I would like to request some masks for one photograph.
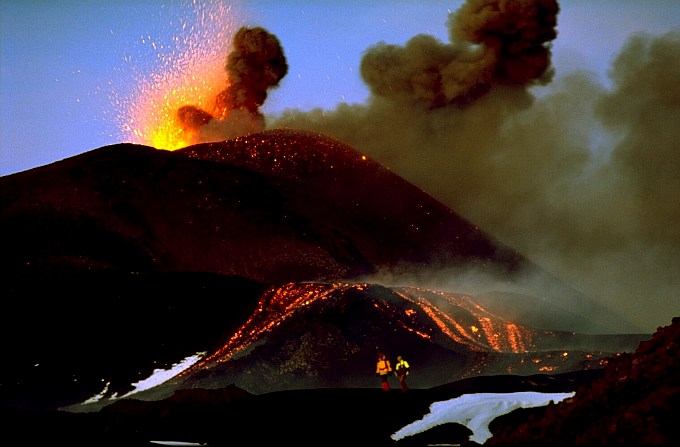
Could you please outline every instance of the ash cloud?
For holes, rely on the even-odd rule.
[[[487,1],[468,1],[456,13],[449,16],[448,24],[451,43],[443,43],[428,35],[416,35],[404,47],[380,43],[368,49],[361,62],[361,75],[375,96],[400,98],[418,103],[430,108],[440,107],[452,104],[465,104],[484,94],[497,85],[515,86],[519,87],[536,82],[548,82],[551,76],[550,63],[551,52],[548,43],[556,37],[556,24],[559,7],[553,0],[539,1],[493,2]]]
[[[217,95],[215,102],[216,115],[214,115],[193,105],[182,106],[177,112],[177,116],[184,130],[194,135],[195,140],[200,141],[229,138],[253,132],[264,130],[264,118],[259,109],[266,99],[269,90],[278,86],[279,82],[287,73],[288,67],[284,52],[277,37],[261,27],[241,27],[232,38],[232,48],[227,57],[225,68],[227,76],[227,87]]]
[[[189,105],[183,121],[198,133],[197,141],[215,141],[269,128],[289,128],[318,131],[348,143],[394,171],[565,282],[631,321],[642,332],[652,332],[680,312],[680,200],[680,149],[680,98],[677,87],[680,76],[680,34],[656,36],[639,34],[631,37],[610,69],[612,87],[604,87],[591,72],[574,72],[557,76],[551,60],[551,42],[557,38],[559,6],[555,0],[527,0],[517,1],[469,0],[448,16],[449,42],[442,42],[428,35],[416,35],[402,47],[381,42],[367,49],[359,67],[372,96],[363,104],[340,104],[335,110],[289,111],[264,119],[259,110],[268,93],[286,73],[287,66],[277,39],[262,29],[241,35],[226,66],[233,83],[220,94],[221,116],[213,116]],[[462,275],[453,274],[441,280],[454,290]],[[632,326],[622,321],[622,331]]]
[[[550,41],[555,38],[559,6],[552,0],[515,2],[470,0],[449,16],[450,43],[444,43],[425,35],[416,36],[403,47],[380,43],[366,50],[360,70],[372,94],[365,104],[340,104],[335,110],[287,111],[268,120],[271,128],[284,127],[318,131],[340,139],[388,167],[564,281],[629,319],[643,332],[652,332],[680,312],[680,200],[680,149],[680,94],[680,37],[678,33],[659,36],[636,35],[629,39],[611,68],[612,88],[602,86],[591,72],[574,72],[553,80]]]
[[[225,111],[232,109],[244,109],[253,114],[259,114],[259,108],[267,98],[267,92],[271,87],[276,87],[281,79],[287,74],[288,66],[280,43],[276,36],[271,34],[262,28],[240,28],[233,39],[233,49],[228,55],[226,67],[230,82],[228,88],[220,93],[217,98],[217,104],[219,108]]]

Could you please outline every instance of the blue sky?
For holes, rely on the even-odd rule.
[[[149,0],[89,1],[83,0],[47,1],[4,0],[0,6],[2,15],[0,48],[2,73],[0,174],[5,175],[50,163],[101,146],[121,142],[119,125],[116,121],[116,105],[111,103],[111,91],[118,100],[128,94],[138,76],[148,75],[153,69],[149,63],[124,61],[130,54],[153,61],[153,51],[140,37],[147,36],[168,41],[171,35],[182,34],[178,18],[191,15],[191,2],[176,0]],[[416,34],[427,33],[447,42],[446,20],[448,12],[457,9],[462,1],[272,1],[234,2],[234,15],[236,25],[262,26],[280,39],[289,64],[289,72],[277,89],[271,92],[263,108],[264,113],[277,112],[289,108],[308,110],[316,107],[333,108],[340,102],[361,103],[369,93],[358,73],[362,52],[380,41],[401,45]],[[558,21],[558,37],[554,44],[553,62],[559,74],[582,68],[595,70],[605,79],[610,62],[629,34],[638,31],[661,33],[680,25],[680,3],[672,1],[572,0],[562,3]]]

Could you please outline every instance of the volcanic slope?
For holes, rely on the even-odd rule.
[[[178,151],[195,158],[222,162],[253,171],[268,177],[284,195],[290,212],[304,223],[309,240],[317,241],[334,260],[345,267],[347,274],[370,271],[378,267],[393,267],[405,264],[445,265],[471,263],[480,267],[489,266],[503,273],[513,272],[530,264],[517,253],[502,245],[422,191],[348,145],[322,134],[284,129],[277,129],[235,138],[224,142],[198,145]]]
[[[124,271],[201,271],[240,276],[264,282],[277,282],[341,278],[405,264],[438,265],[472,264],[508,274],[530,265],[523,257],[493,239],[425,193],[348,146],[318,134],[277,130],[171,152],[130,144],[108,146],[38,168],[0,178],[0,211],[3,250],[0,262],[5,271],[38,268],[120,269]]]
[[[626,325],[621,317],[610,309],[604,309],[579,292],[569,287],[421,190],[341,141],[319,133],[287,129],[274,129],[221,142],[196,145],[178,151],[191,157],[224,163],[259,173],[273,182],[284,198],[290,222],[305,222],[300,226],[304,240],[314,240],[341,270],[320,279],[361,278],[361,274],[377,272],[384,274],[368,281],[421,284],[443,289],[437,282],[444,281],[448,287],[452,277],[457,288],[466,282],[486,305],[500,314],[512,313],[517,322],[526,322],[535,326],[592,333],[618,332]],[[299,280],[301,270],[285,277],[280,282]],[[313,262],[316,258],[308,255],[307,262]],[[306,275],[303,280],[316,280]]]
[[[565,309],[561,314],[576,314],[576,319],[550,317],[550,321],[578,321],[578,327],[559,328],[595,333],[622,327],[618,317],[562,283],[416,187],[344,143],[318,133],[278,129],[244,136],[221,142],[201,144],[173,152],[129,144],[107,146],[39,168],[0,177],[0,266],[4,271],[25,274],[106,271],[135,272],[203,272],[237,276],[267,284],[288,282],[346,279],[387,272],[392,276],[404,272],[433,277],[433,273],[456,269],[492,276],[493,303],[505,301],[539,312],[541,302]],[[21,288],[17,286],[15,299],[34,299],[21,295]],[[513,286],[512,290],[495,289],[495,285]],[[541,318],[531,317],[532,323],[540,323]]]
[[[377,351],[383,351],[393,359],[403,354],[415,369],[409,380],[414,388],[427,388],[465,378],[493,374],[514,374],[521,375],[568,372],[602,367],[604,359],[613,353],[633,350],[645,335],[589,335],[533,328],[519,324],[488,312],[469,296],[412,287],[389,288],[376,284],[336,283],[291,283],[271,288],[261,296],[256,310],[244,324],[219,347],[165,386],[145,394],[155,399],[162,398],[177,388],[219,388],[232,384],[258,394],[288,389],[375,387],[374,367]]]
[[[673,317],[670,325],[658,328],[651,338],[641,342],[634,352],[628,352],[612,359],[604,369],[600,377],[579,386],[573,399],[566,400],[554,405],[532,409],[517,410],[494,421],[491,428],[494,435],[485,445],[675,445],[680,444],[680,431],[677,424],[677,416],[680,411],[680,363],[678,359],[678,349],[680,345],[680,317]]]

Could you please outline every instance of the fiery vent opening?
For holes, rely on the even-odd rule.
[[[216,101],[217,94],[226,88],[228,80],[224,70],[231,39],[237,28],[238,17],[230,4],[216,0],[200,1],[194,0],[181,5],[180,17],[171,17],[168,22],[173,28],[170,42],[153,35],[142,36],[140,43],[156,55],[152,68],[138,66],[134,57],[128,56],[125,61],[135,84],[131,93],[126,99],[116,101],[120,109],[117,118],[124,141],[153,146],[160,149],[176,150],[192,143],[194,130],[182,124],[178,116],[178,109],[190,104],[217,116]]]

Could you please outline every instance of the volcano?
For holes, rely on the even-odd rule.
[[[394,267],[471,265],[505,276],[533,266],[519,254],[499,243],[422,191],[345,144],[322,135],[296,131],[274,130],[216,143],[202,144],[171,153],[129,143],[105,147],[53,164],[2,178],[1,217],[5,236],[2,266],[9,270],[69,268],[135,271],[200,271],[239,276],[263,282],[298,281],[349,277]]]
[[[0,264],[6,274],[1,347],[14,361],[2,369],[2,400],[10,406],[44,406],[52,408],[81,401],[111,383],[120,389],[196,352],[206,352],[214,362],[198,365],[180,386],[211,386],[240,381],[235,364],[257,372],[263,384],[252,389],[263,392],[289,387],[353,384],[360,364],[372,364],[375,347],[388,343],[413,350],[416,363],[436,365],[434,357],[462,362],[455,369],[423,369],[422,386],[454,380],[468,374],[497,372],[519,367],[526,353],[564,350],[596,353],[630,347],[630,341],[588,344],[568,332],[607,333],[618,323],[616,315],[598,306],[405,180],[346,144],[321,134],[279,129],[170,152],[133,144],[108,145],[52,164],[0,178]],[[476,292],[436,298],[437,291],[418,292],[365,278],[396,278],[416,272],[424,276],[461,271],[492,279]],[[294,311],[271,332],[263,332],[240,352],[223,348],[258,316],[273,322],[277,293]],[[313,343],[304,351],[284,350],[302,339]],[[579,368],[578,356],[568,356],[561,370]],[[345,370],[332,368],[337,353],[346,357]],[[440,327],[437,322],[451,313],[461,316]],[[323,381],[301,374],[315,367]],[[488,318],[474,313],[482,301]],[[530,368],[513,370],[537,372],[534,362]],[[276,375],[286,367],[291,374]]]

